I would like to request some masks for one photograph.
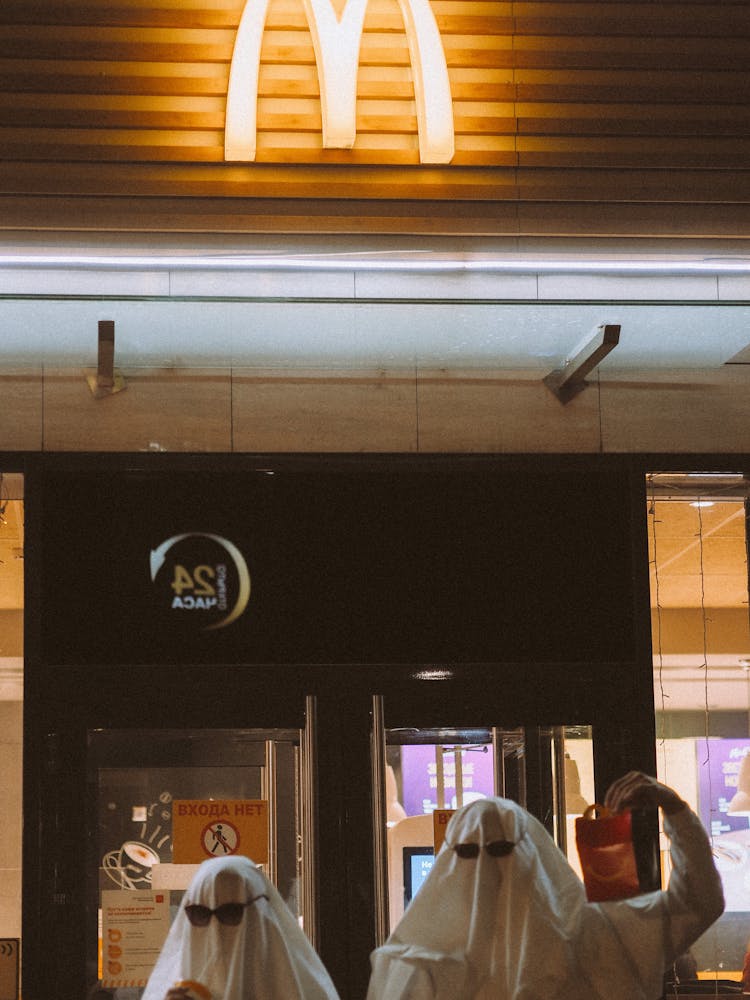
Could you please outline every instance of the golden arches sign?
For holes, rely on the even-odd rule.
[[[350,149],[356,141],[357,74],[363,28],[368,0],[347,0],[341,18],[337,17],[330,0],[303,0],[314,49],[319,81],[324,148]],[[454,128],[451,90],[443,44],[429,0],[399,0],[410,55],[417,115],[420,161],[429,164],[450,163],[454,154]],[[256,154],[257,108],[261,45],[270,0],[247,0],[239,24],[232,57],[227,95],[224,156],[227,161],[254,161]]]

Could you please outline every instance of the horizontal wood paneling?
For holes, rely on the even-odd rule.
[[[400,234],[506,236],[515,238],[518,233],[542,238],[566,236],[587,237],[699,237],[704,240],[735,238],[745,240],[750,229],[750,204],[720,203],[621,201],[532,200],[516,201],[508,195],[514,190],[511,179],[500,177],[495,187],[497,198],[484,200],[413,198],[407,200],[359,199],[355,191],[351,197],[313,200],[293,197],[289,191],[284,198],[214,198],[118,196],[0,196],[0,224],[5,230],[76,231],[84,242],[89,232],[157,234],[163,232],[182,233],[187,243],[193,234]]]
[[[75,197],[83,194],[176,198],[174,208],[178,212],[181,198],[245,199],[321,198],[321,193],[345,199],[430,200],[449,199],[491,201],[599,203],[652,202],[692,205],[696,203],[750,205],[750,200],[738,179],[739,171],[685,171],[642,170],[586,168],[517,170],[511,165],[507,170],[455,169],[450,172],[436,168],[406,171],[387,166],[379,168],[364,165],[356,173],[341,165],[307,171],[293,166],[261,169],[194,164],[178,165],[168,172],[161,165],[113,164],[70,163],[56,173],[54,190],[50,193],[50,167],[42,163],[28,163],[23,174],[16,164],[0,161],[0,190],[10,194],[64,195]],[[250,204],[226,205],[227,217],[239,209],[248,213]],[[312,217],[317,213],[312,203],[299,209]],[[331,205],[321,204],[322,212],[331,213]],[[7,218],[0,225],[9,227]]]
[[[120,0],[111,7],[94,0],[4,0],[0,7],[0,196],[157,197],[231,199],[299,198],[475,201],[517,200],[512,232],[527,232],[522,223],[547,209],[562,233],[581,231],[574,212],[553,208],[559,204],[678,204],[683,206],[671,229],[667,212],[662,234],[701,228],[701,205],[736,206],[725,218],[741,220],[750,195],[750,3],[688,3],[465,0],[431,0],[446,52],[453,99],[457,153],[446,167],[420,166],[412,73],[398,0],[369,0],[358,78],[357,140],[352,150],[323,150],[317,70],[302,0],[271,0],[262,49],[259,85],[257,159],[249,165],[223,162],[224,111],[234,37],[245,0]],[[617,213],[604,211],[618,235]]]
[[[699,117],[702,104],[714,105],[718,103],[730,107],[747,104],[750,99],[750,73],[732,70],[726,71],[695,72],[688,70],[672,70],[665,72],[656,69],[650,73],[636,73],[625,68],[615,67],[602,70],[556,70],[517,68],[514,73],[517,100],[522,102],[533,101],[586,102],[594,112],[598,105],[612,102],[638,106],[646,114],[652,105],[670,104],[691,106]],[[689,119],[689,111],[687,107],[685,117]]]

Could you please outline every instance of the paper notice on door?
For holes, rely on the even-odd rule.
[[[159,955],[170,926],[169,893],[153,891],[106,890],[102,892],[102,985],[107,988],[132,986],[141,987],[145,986]]]

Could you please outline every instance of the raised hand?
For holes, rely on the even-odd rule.
[[[627,808],[652,808],[661,807],[665,814],[675,813],[686,807],[686,804],[674,790],[650,776],[638,771],[632,771],[613,782],[607,791],[604,804],[613,812],[619,812]]]

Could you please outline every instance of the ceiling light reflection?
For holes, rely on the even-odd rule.
[[[415,679],[429,681],[444,681],[451,680],[454,675],[452,670],[445,668],[428,668],[416,672],[412,675]]]

